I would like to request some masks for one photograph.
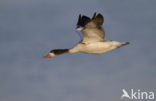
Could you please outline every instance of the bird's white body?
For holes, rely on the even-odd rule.
[[[102,54],[109,51],[113,50],[119,47],[125,43],[122,43],[114,41],[103,41],[105,42],[101,42],[87,43],[80,43],[76,46],[68,51],[70,52],[68,53],[76,53],[81,52],[95,54]]]

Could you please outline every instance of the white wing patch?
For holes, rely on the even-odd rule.
[[[83,30],[83,27],[80,27],[76,28],[76,30],[81,31]]]

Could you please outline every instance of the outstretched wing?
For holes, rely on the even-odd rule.
[[[82,30],[87,23],[91,21],[91,18],[88,17],[83,15],[82,17],[80,13],[78,20],[76,29],[78,30],[76,31],[80,37],[80,42],[82,42],[83,38]]]
[[[82,17],[80,13],[77,24],[77,28],[82,27],[84,27],[87,23],[91,21],[92,20],[88,17],[83,15]]]
[[[83,43],[87,43],[99,41],[105,41],[105,32],[102,26],[104,22],[104,18],[103,17],[100,13],[97,15],[96,14],[95,12],[92,18],[84,27],[81,31],[83,35],[83,40],[82,41]]]

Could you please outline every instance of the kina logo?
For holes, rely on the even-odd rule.
[[[137,90],[131,89],[130,92],[128,92],[124,89],[122,89],[123,94],[121,95],[121,99],[127,98],[128,99],[150,99],[148,100],[153,99],[154,99],[154,92],[152,91],[148,92],[144,91],[142,91],[139,89]]]

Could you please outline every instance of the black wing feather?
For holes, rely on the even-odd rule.
[[[87,23],[91,21],[92,20],[88,17],[86,16],[82,16],[82,18],[80,14],[79,16],[77,24],[77,27],[84,27]]]

